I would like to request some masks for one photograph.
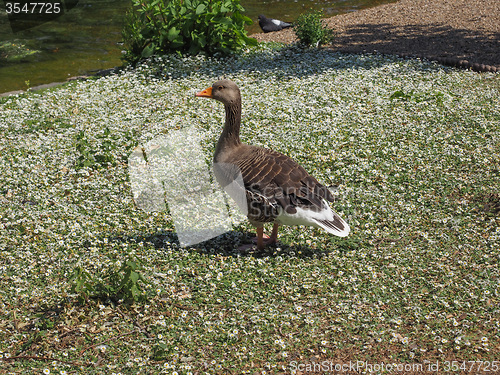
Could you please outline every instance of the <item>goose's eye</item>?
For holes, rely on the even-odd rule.
[[[225,87],[223,86],[219,86],[218,89],[221,90]]]

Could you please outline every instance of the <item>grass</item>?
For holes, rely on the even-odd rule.
[[[0,208],[0,373],[169,374],[264,374],[297,373],[324,361],[334,366],[352,362],[401,365],[438,363],[442,372],[456,360],[462,372],[500,365],[499,281],[500,107],[500,76],[451,69],[423,61],[371,55],[343,55],[324,50],[313,51],[260,47],[236,59],[221,61],[199,58],[154,60],[120,74],[68,85],[40,93],[29,93],[1,99]],[[208,161],[222,127],[224,112],[221,103],[195,98],[194,93],[209,86],[220,75],[237,81],[243,95],[243,141],[278,150],[296,159],[325,185],[337,185],[335,209],[350,223],[353,232],[344,240],[311,228],[281,228],[279,245],[264,252],[239,253],[236,248],[252,228],[245,221],[228,234],[184,249],[178,244],[169,212],[147,213],[135,208],[127,173],[127,159],[134,147],[165,133],[188,127],[199,130]],[[147,280],[141,284],[142,301],[129,305],[102,294],[100,300],[77,293],[70,280],[76,271],[85,271],[91,284],[106,286],[133,257],[142,266],[134,270]]]

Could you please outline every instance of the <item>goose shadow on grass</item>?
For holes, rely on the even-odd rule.
[[[247,250],[238,250],[238,246],[252,243],[251,239],[255,236],[255,232],[234,230],[225,233],[218,236],[202,242],[188,246],[182,247],[179,242],[178,237],[175,231],[167,230],[154,233],[141,233],[125,235],[118,234],[108,237],[109,242],[133,243],[146,242],[150,243],[158,250],[172,248],[175,250],[185,249],[186,251],[204,254],[213,254],[227,256],[251,256],[255,258],[286,256],[293,256],[305,259],[329,254],[333,250],[310,247],[305,243],[289,245],[285,239],[282,243],[279,238],[277,244],[268,246],[263,250],[258,250],[255,248]],[[333,241],[337,241],[334,247],[342,252],[358,249],[362,245],[362,241],[356,238],[342,239],[338,239]]]

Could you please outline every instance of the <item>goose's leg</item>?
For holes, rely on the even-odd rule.
[[[257,250],[262,250],[268,245],[276,243],[277,239],[279,224],[275,223],[270,237],[264,234],[264,230],[263,226],[256,228],[256,232],[257,236],[251,240],[257,245]],[[243,245],[239,246],[238,250],[242,251],[246,251],[251,249],[255,245],[248,244]]]
[[[274,223],[273,228],[271,235],[271,237],[269,237],[268,244],[275,243],[276,243],[278,234],[279,225],[278,223]]]
[[[260,250],[264,249],[266,242],[269,237],[263,233],[264,228],[262,227],[258,227],[257,226],[256,231],[257,236],[253,238],[252,239],[253,244],[247,244],[239,246],[237,250],[243,251],[247,251],[251,249],[255,246],[254,244],[258,245],[257,246],[257,249]]]
[[[264,237],[263,231],[263,227],[258,227],[256,228],[257,238],[257,249],[259,250],[263,250],[264,248],[264,242],[263,235]]]
[[[253,238],[253,242],[258,244],[257,245],[258,249],[263,249],[264,245],[268,245],[276,243],[277,239],[279,225],[280,224],[276,223],[273,225],[273,229],[270,237],[263,233],[263,227],[257,228],[256,229],[257,237]],[[261,241],[261,245],[259,245],[259,241]]]

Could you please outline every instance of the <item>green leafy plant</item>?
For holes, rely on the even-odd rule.
[[[218,53],[227,54],[238,51],[246,45],[254,45],[258,42],[247,36],[244,26],[252,23],[251,19],[243,15],[244,9],[237,0],[133,0],[131,9],[128,14],[123,31],[123,37],[126,49],[125,60],[132,63],[155,54],[159,55],[174,52],[185,53],[195,55],[201,52],[211,55]]]
[[[76,267],[70,277],[70,292],[78,295],[79,302],[83,302],[90,298],[105,300],[110,300],[115,302],[122,300],[127,303],[138,302],[144,300],[147,296],[141,284],[148,284],[148,282],[141,273],[142,267],[140,260],[133,255],[129,255],[127,259],[121,266],[119,270],[111,272],[101,280],[94,277],[81,266]]]
[[[444,93],[437,91],[430,93],[417,93],[411,89],[408,93],[400,90],[398,90],[390,95],[389,99],[391,100],[410,101],[414,101],[418,103],[426,101],[434,101],[438,104],[443,104]]]
[[[333,39],[334,35],[332,30],[326,27],[321,19],[322,13],[318,11],[302,14],[299,16],[294,26],[294,31],[301,44],[308,47],[318,47],[322,45],[330,43]]]
[[[88,298],[95,293],[95,290],[92,283],[92,277],[89,272],[85,270],[81,266],[77,266],[73,271],[70,277],[70,284],[71,282],[70,292],[78,295],[81,302],[85,301]]]
[[[76,147],[78,154],[76,165],[77,170],[81,169],[85,167],[90,167],[94,169],[98,169],[116,165],[116,161],[113,155],[112,151],[116,149],[115,138],[111,135],[111,131],[106,127],[102,135],[96,135],[96,138],[100,141],[98,144],[94,144],[87,139],[84,131],[79,132],[76,137]]]

